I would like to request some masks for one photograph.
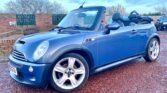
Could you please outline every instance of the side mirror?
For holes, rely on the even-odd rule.
[[[109,30],[116,30],[120,28],[120,25],[117,23],[113,23],[106,26],[108,27],[105,27]]]
[[[108,34],[110,33],[110,30],[116,30],[120,28],[120,24],[116,23],[112,23],[106,26],[106,31],[103,33]]]

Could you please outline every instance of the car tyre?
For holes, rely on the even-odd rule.
[[[81,87],[85,84],[88,79],[89,75],[89,67],[87,62],[84,57],[81,56],[81,55],[74,53],[68,53],[70,54],[63,55],[54,65],[52,69],[50,82],[53,88],[58,91],[60,92],[67,93],[65,92],[70,92],[77,89]]]
[[[160,51],[160,41],[159,43],[158,39],[155,38],[151,39],[151,40],[148,45],[147,47],[146,54],[144,58],[147,62],[151,62],[156,61],[159,55]]]

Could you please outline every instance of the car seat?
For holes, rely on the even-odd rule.
[[[129,20],[133,23],[138,24],[142,18],[141,17],[139,13],[135,11],[132,11],[129,16]]]
[[[124,26],[123,19],[120,13],[116,12],[118,13],[114,13],[112,18],[113,22],[114,22],[118,23],[121,27]]]
[[[129,18],[131,22],[131,24],[145,24],[150,23],[154,20],[153,19],[147,16],[142,16],[138,13],[136,11],[132,11],[129,16]]]

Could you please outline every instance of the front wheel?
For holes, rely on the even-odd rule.
[[[69,92],[75,89],[77,89],[82,86],[84,85],[87,80],[89,76],[89,68],[87,62],[81,55],[73,53],[69,53],[71,54],[67,54],[62,57],[57,61],[52,70],[51,77],[51,85],[52,85],[54,89],[58,90],[60,92]]]
[[[151,62],[156,60],[158,58],[160,51],[160,42],[155,38],[153,38],[149,43],[147,48],[146,55],[145,57],[144,57],[147,62]]]

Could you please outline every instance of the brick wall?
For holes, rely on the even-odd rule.
[[[17,39],[23,35],[20,34],[16,34],[8,37],[2,38],[0,40],[0,56],[5,55],[10,53],[8,52],[10,52],[15,41]]]
[[[11,40],[0,40],[0,56],[9,54],[15,41],[14,39],[9,39]]]
[[[36,26],[42,31],[46,31],[52,27],[52,15],[42,14],[38,14],[40,15],[36,15]]]
[[[16,27],[10,26],[9,27],[9,22],[14,21],[16,21],[16,16],[11,14],[0,14],[0,33],[5,32],[16,30]]]

